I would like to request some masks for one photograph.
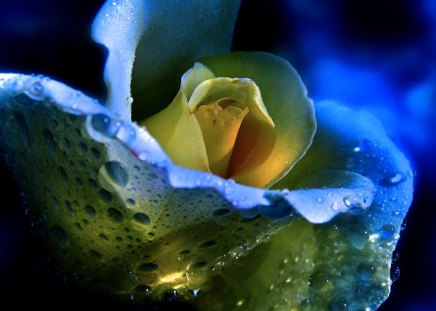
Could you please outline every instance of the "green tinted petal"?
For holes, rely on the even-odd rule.
[[[401,226],[412,200],[413,186],[413,175],[408,162],[386,135],[379,121],[366,112],[354,111],[331,102],[317,104],[318,128],[313,144],[306,155],[276,187],[289,187],[294,190],[303,187],[342,187],[353,179],[365,183],[365,179],[370,180],[375,188],[374,199],[366,209],[349,199],[348,204],[352,207],[350,213],[340,215],[328,223],[321,225],[314,225],[302,220],[282,230],[235,265],[230,267],[217,277],[217,288],[210,288],[218,295],[204,296],[202,303],[204,308],[210,310],[228,310],[239,306],[238,310],[344,310],[376,310],[389,294],[391,285],[390,274],[392,255],[400,235]],[[227,289],[221,295],[218,287]]]
[[[260,137],[257,148],[259,152],[254,153],[262,156],[254,158],[244,164],[240,172],[233,177],[241,183],[261,187],[269,187],[286,174],[305,153],[311,143],[316,127],[316,121],[312,102],[306,95],[306,90],[298,75],[288,62],[270,54],[257,52],[251,53],[238,52],[205,58],[200,60],[218,77],[251,78],[259,87],[264,104],[275,125],[276,142],[273,146],[269,144],[270,138],[269,134]],[[247,131],[246,135],[240,140],[251,141],[252,131]],[[259,158],[264,160],[259,164]]]
[[[112,0],[106,2],[96,18],[93,27],[93,36],[95,40],[108,48],[109,54],[105,70],[105,78],[109,93],[108,105],[124,119],[130,119],[131,99],[132,95],[135,102],[133,108],[133,119],[139,120],[157,113],[171,102],[177,91],[180,77],[192,64],[199,57],[228,51],[230,47],[234,25],[240,0],[173,1],[165,0],[134,0],[122,1]]]
[[[207,289],[219,271],[239,260],[268,239],[283,226],[289,226],[301,219],[301,214],[317,222],[325,222],[346,209],[334,210],[323,203],[317,215],[310,212],[314,197],[302,190],[280,192],[248,187],[207,173],[182,168],[173,164],[153,137],[135,124],[120,119],[110,110],[84,95],[60,83],[47,78],[18,75],[0,75],[0,119],[1,147],[5,149],[5,159],[14,174],[30,208],[30,216],[35,222],[35,230],[41,234],[50,246],[53,255],[69,276],[74,277],[83,287],[130,298],[134,295],[138,301],[157,299],[167,288],[175,288],[187,299],[195,299],[188,291],[200,288]],[[358,200],[368,190],[359,188],[352,192]],[[329,189],[314,189],[328,201]]]

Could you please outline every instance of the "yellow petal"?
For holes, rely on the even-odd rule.
[[[261,91],[264,104],[275,124],[275,128],[267,127],[256,127],[253,122],[247,122],[247,126],[242,125],[236,146],[241,146],[241,152],[233,151],[239,163],[232,161],[239,169],[231,176],[240,183],[260,187],[269,187],[286,175],[295,164],[305,153],[311,144],[316,130],[316,123],[313,105],[299,76],[287,61],[267,53],[255,52],[236,52],[204,58],[199,60],[205,65],[217,76],[240,77],[253,79]],[[271,130],[275,131],[275,139],[271,142]],[[245,118],[251,121],[250,114]]]
[[[212,71],[202,64],[198,62],[182,76],[181,83],[181,91],[183,92],[187,99],[190,99],[198,85],[207,80],[215,78],[215,76]]]
[[[200,125],[204,139],[211,172],[220,176],[226,177],[228,172],[228,167],[240,126],[244,118],[248,112],[248,108],[243,109],[230,105],[224,108],[218,104],[214,103],[202,105],[194,113]]]
[[[189,111],[186,100],[186,95],[180,91],[171,104],[159,113],[141,122],[140,125],[145,126],[150,133],[160,144],[165,151],[170,156],[174,163],[180,166],[192,169],[204,171],[209,171],[208,160],[201,129],[195,116]]]
[[[275,140],[274,122],[269,115],[262,100],[259,88],[253,80],[241,78],[218,77],[220,78],[210,79],[203,82],[196,88],[189,99],[189,109],[193,111],[203,104],[227,100],[232,106],[247,109],[248,113],[242,121],[237,127],[232,127],[232,131],[223,131],[224,126],[221,127],[221,132],[216,128],[215,134],[203,131],[203,135],[208,153],[210,168],[212,172],[223,177],[232,178],[239,181],[235,174],[249,170],[255,165],[263,162],[270,153]],[[227,146],[222,146],[223,149],[217,150],[219,144],[224,143],[222,142],[226,141]],[[222,160],[217,168],[213,163],[218,159]],[[222,158],[225,149],[228,152],[226,157]],[[234,146],[230,151],[230,141]]]

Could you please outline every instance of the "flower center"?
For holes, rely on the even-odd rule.
[[[211,103],[202,105],[197,108],[194,113],[200,126],[203,136],[209,163],[210,172],[223,177],[227,177],[229,164],[235,145],[238,133],[245,116],[249,111],[247,107],[239,103],[229,99],[224,99]]]
[[[158,141],[174,162],[180,166],[210,172],[225,178],[233,178],[238,181],[237,174],[249,170],[253,167],[262,163],[271,151],[275,141],[275,126],[264,105],[258,88],[253,80],[242,78],[215,77],[209,69],[200,63],[196,63],[182,78],[181,89],[171,104],[164,110],[140,123],[146,126],[148,130]]]

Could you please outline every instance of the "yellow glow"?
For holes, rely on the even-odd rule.
[[[178,272],[174,273],[168,274],[160,278],[160,283],[173,283],[180,280],[185,274],[182,272]]]

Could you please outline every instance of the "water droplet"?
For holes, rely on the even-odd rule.
[[[213,216],[218,217],[227,215],[231,213],[231,210],[229,209],[224,208],[222,209],[218,209],[213,212]]]
[[[60,247],[65,248],[68,244],[68,237],[64,230],[64,229],[57,225],[53,225],[49,230],[50,235],[54,240]]]
[[[329,303],[328,308],[329,311],[348,311],[348,305],[347,301],[343,298],[339,298],[339,299],[334,300]]]
[[[82,152],[85,153],[88,151],[88,147],[84,142],[80,142],[78,145]]]
[[[151,293],[151,287],[150,287],[146,285],[137,285],[139,286],[135,287],[134,292],[138,294],[145,294],[147,295]]]
[[[271,198],[270,201],[270,205],[262,205],[258,206],[258,208],[259,212],[267,217],[274,219],[278,219],[287,217],[291,215],[292,213],[293,208],[292,207],[285,199],[279,197],[277,198]]]
[[[45,129],[43,133],[45,142],[48,150],[51,155],[54,156],[56,152],[57,148],[57,145],[53,137],[52,133],[49,130]]]
[[[91,153],[96,160],[99,160],[101,157],[101,155],[98,149],[94,148],[91,148]]]
[[[121,212],[118,210],[114,208],[109,208],[107,211],[109,218],[115,222],[119,223],[123,221],[124,218]]]
[[[101,254],[95,250],[91,249],[89,252],[92,257],[93,255],[93,257],[98,259],[101,258]]]
[[[199,287],[198,289],[190,290],[189,291],[193,297],[198,297],[200,295],[201,291],[201,290]]]
[[[128,124],[123,124],[119,129],[117,133],[116,132],[116,137],[120,140],[127,145],[129,145],[135,140],[136,136],[136,131],[134,127]]]
[[[168,303],[174,302],[178,297],[179,295],[178,291],[174,289],[168,289],[162,294],[162,298],[163,302]]]
[[[316,271],[311,275],[309,279],[309,283],[310,287],[317,289],[319,289],[328,284],[329,283],[329,279],[328,275],[324,272],[320,271]]]
[[[66,171],[63,169],[65,168],[59,167],[59,171],[61,180],[65,183],[69,182],[68,181],[68,177]]]
[[[396,232],[396,231],[395,227],[391,224],[386,224],[381,228],[380,233],[380,237],[384,239],[389,240],[393,238]]]
[[[143,263],[145,264],[141,264],[138,268],[137,271],[142,272],[151,272],[155,271],[160,267],[157,264],[153,263]]]
[[[32,99],[38,101],[40,101],[44,99],[44,90],[43,86],[40,81],[34,81],[33,84],[32,82],[24,93]]]
[[[115,136],[118,131],[120,127],[120,123],[118,122],[113,122],[110,117],[104,114],[96,114],[91,117],[91,124],[93,129],[107,136],[111,137]]]
[[[17,104],[24,107],[30,107],[36,104],[36,102],[32,99],[26,95],[24,94],[20,94],[14,98]]]
[[[210,240],[206,241],[200,244],[200,245],[197,247],[201,249],[202,248],[208,248],[216,245],[217,243],[217,242],[213,240]]]
[[[29,142],[29,129],[26,121],[23,115],[19,114],[14,114],[14,118],[16,122],[18,128],[21,134],[22,134],[20,138],[24,143],[28,144]],[[14,139],[17,139],[17,137],[14,137]]]
[[[372,278],[376,271],[376,267],[373,265],[365,262],[358,264],[357,270],[359,279],[363,281],[368,281]]]
[[[391,273],[390,272],[390,277],[392,281],[393,282],[397,281],[400,276],[400,267],[398,266],[392,266]]]
[[[96,211],[92,206],[88,205],[86,205],[84,209],[85,209],[86,213],[91,216],[94,217],[96,216]]]
[[[401,173],[396,173],[394,174],[389,176],[381,180],[380,183],[381,185],[389,187],[390,186],[395,186],[403,182],[407,179],[406,175],[405,175]]]
[[[365,210],[361,202],[356,199],[349,196],[348,196],[344,198],[343,201],[347,208],[347,212],[353,215],[357,215],[363,213]]]
[[[348,311],[367,311],[371,309],[369,308],[367,308],[366,305],[358,303],[354,303],[350,304],[350,305],[348,309]]]
[[[305,299],[301,301],[300,305],[302,309],[305,309],[310,307],[310,301],[309,299]]]
[[[371,141],[367,139],[363,139],[359,144],[359,145],[353,148],[353,151],[356,152],[361,152],[366,153],[371,149],[372,143]]]
[[[105,163],[99,171],[99,181],[102,187],[108,190],[112,190],[110,186],[108,188],[107,182],[110,182],[110,184],[114,184],[120,187],[124,187],[128,184],[129,178],[127,172],[121,163],[117,161],[110,161]]]
[[[137,213],[133,215],[133,219],[142,224],[146,225],[150,224],[150,219],[146,214],[142,213]]]
[[[369,237],[365,232],[351,232],[347,235],[346,235],[351,244],[354,248],[361,249],[365,246],[368,241]]]
[[[104,201],[108,203],[112,202],[112,197],[111,193],[103,189],[99,191],[99,193],[101,197]]]
[[[72,207],[70,202],[67,199],[65,202],[65,206],[67,213],[70,217],[74,216],[74,211]]]
[[[129,199],[126,200],[126,201],[128,204],[133,206],[137,204],[136,203],[135,200],[129,198]]]
[[[192,269],[199,269],[204,267],[208,264],[204,261],[200,261],[198,262],[192,263],[189,268]]]
[[[187,249],[183,250],[178,253],[181,255],[186,255],[191,253],[191,251]]]
[[[99,233],[99,238],[103,240],[107,241],[110,239],[107,237],[108,236],[102,233],[100,235]]]

